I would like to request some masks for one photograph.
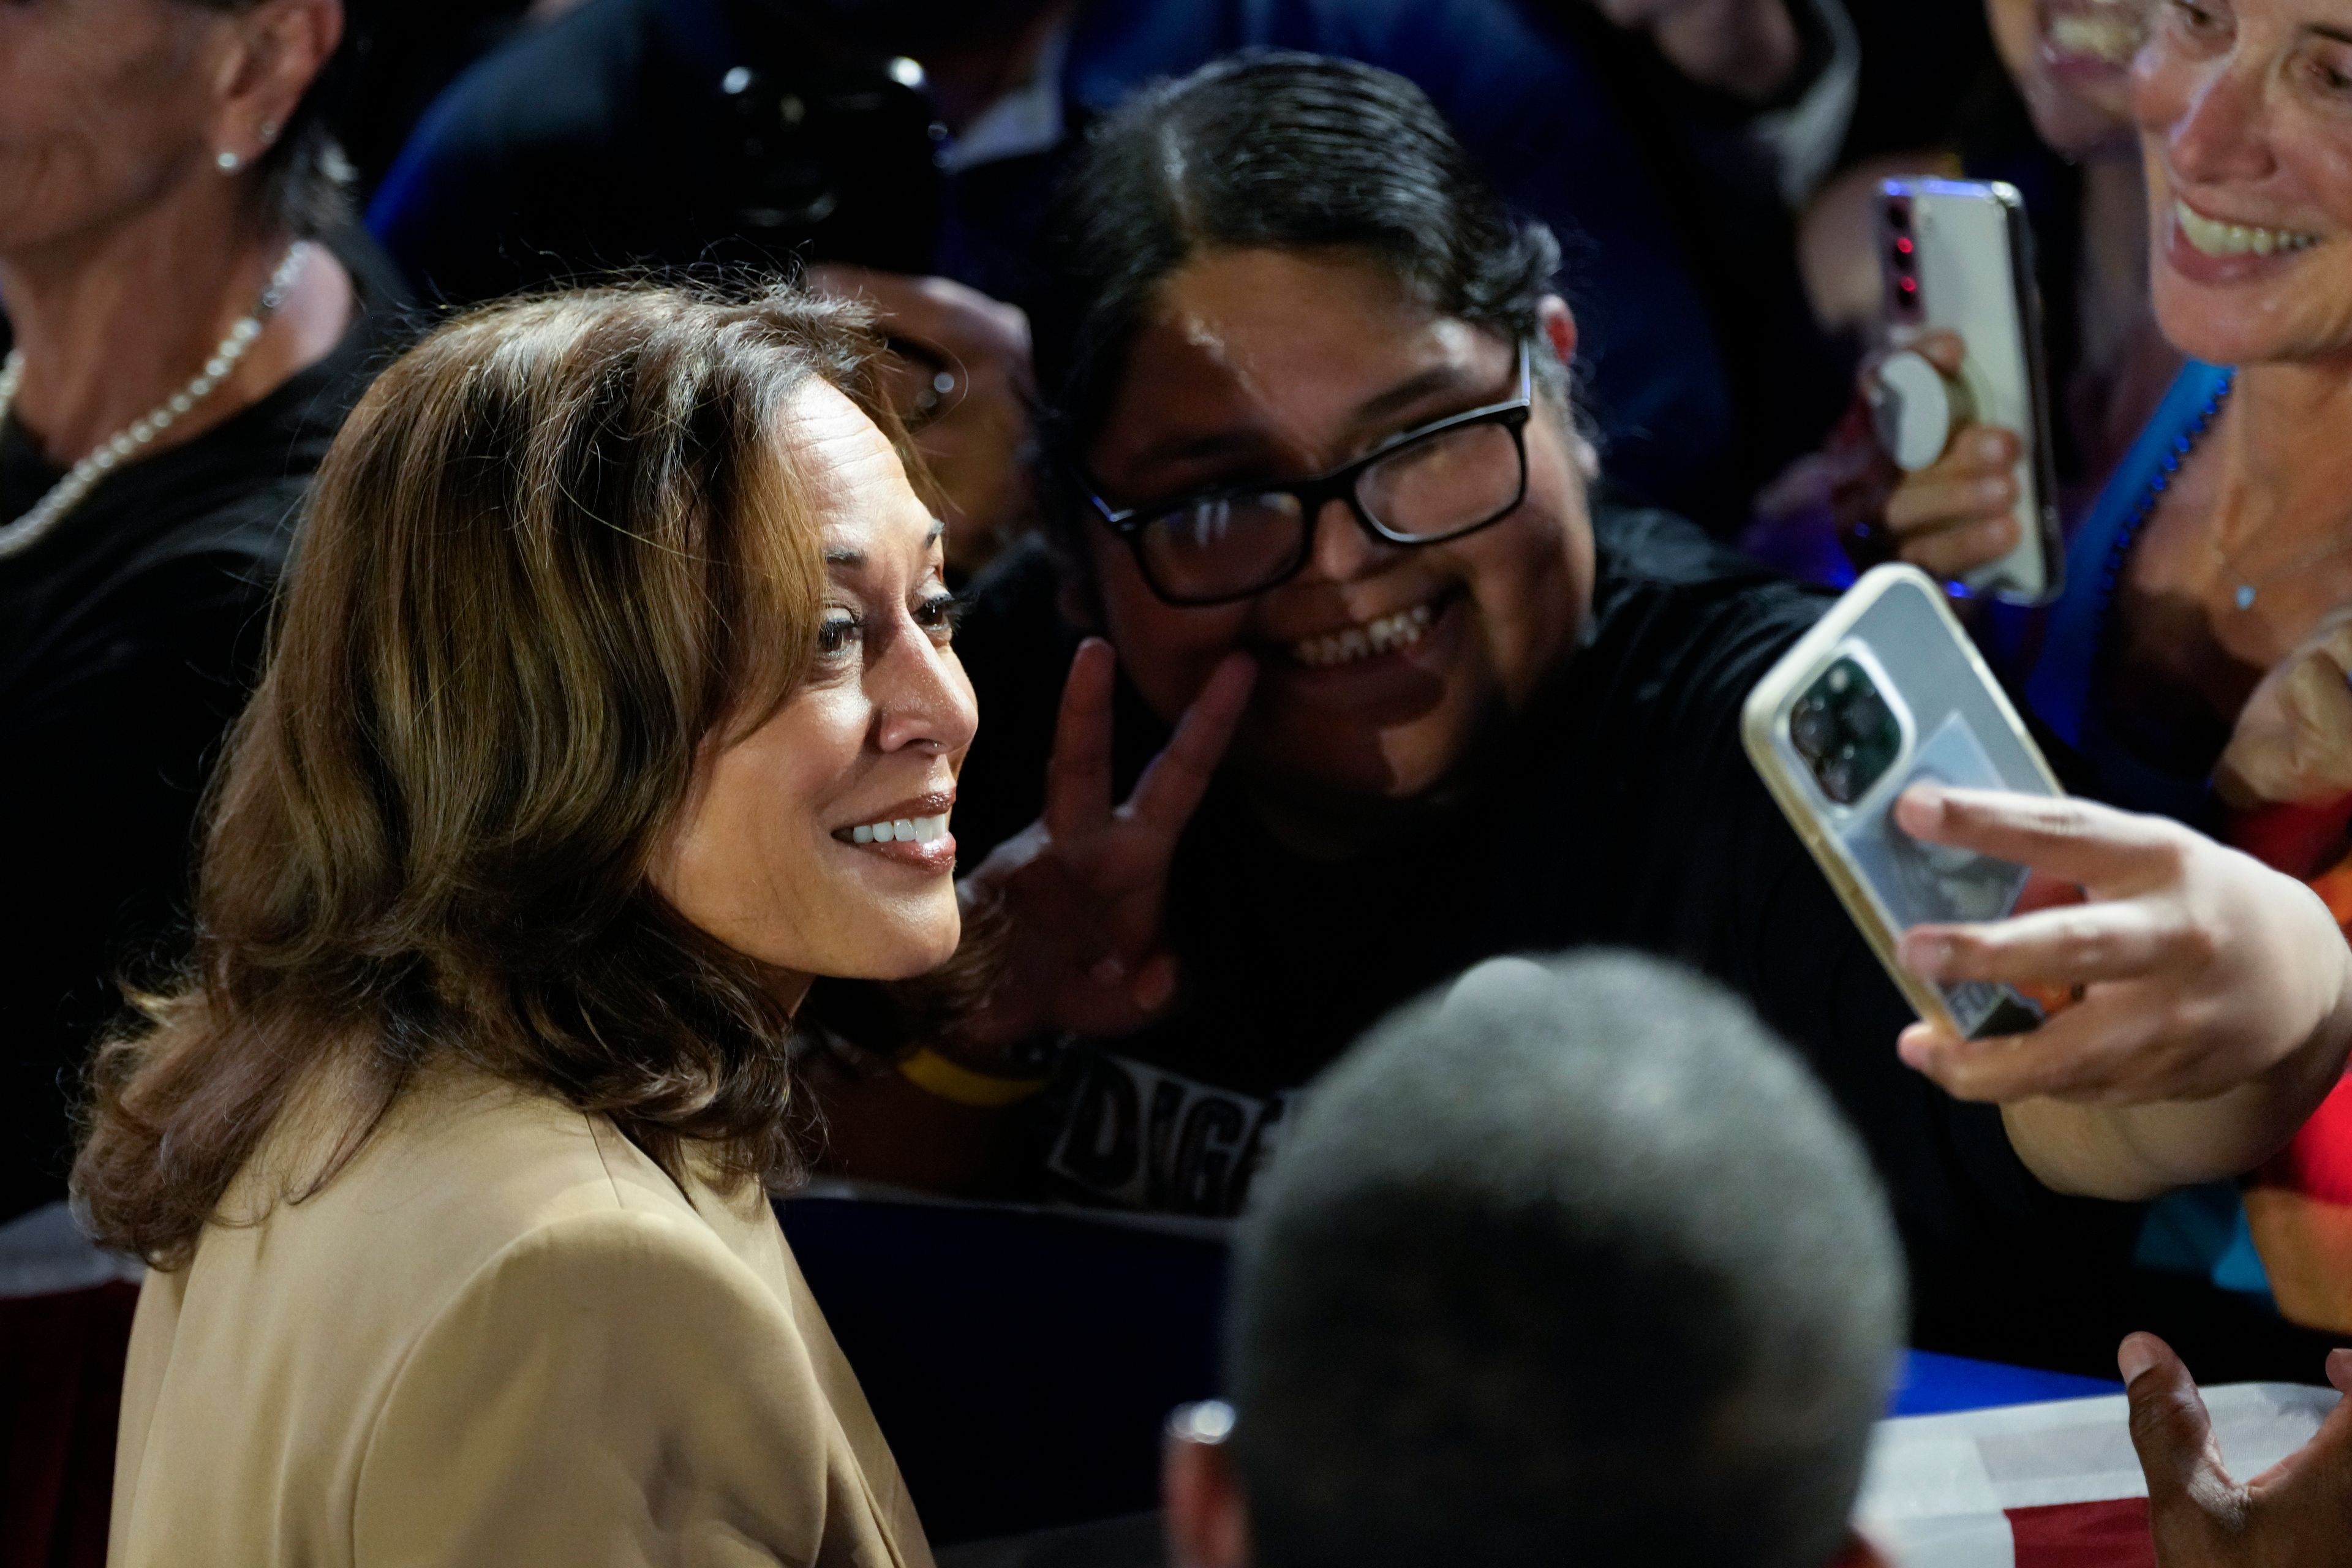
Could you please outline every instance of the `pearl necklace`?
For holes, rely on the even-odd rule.
[[[148,445],[216,389],[258,338],[265,324],[284,303],[307,250],[306,241],[295,241],[274,269],[254,310],[235,323],[198,374],[155,408],[102,443],[84,457],[22,516],[0,527],[0,561],[20,554],[38,542],[105,477]],[[7,418],[23,378],[22,351],[12,351],[0,367],[0,422]]]

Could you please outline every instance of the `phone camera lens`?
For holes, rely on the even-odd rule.
[[[1849,805],[1870,793],[1895,764],[1902,746],[1901,724],[1862,666],[1851,658],[1840,658],[1826,669],[1790,710],[1790,742],[1810,767],[1824,796],[1837,805]]]
[[[1824,794],[1832,801],[1840,805],[1851,805],[1860,792],[1855,786],[1856,768],[1853,747],[1842,748],[1840,754],[1820,764],[1817,774]]]
[[[1847,705],[1843,715],[1843,726],[1848,735],[1859,742],[1876,742],[1884,739],[1892,723],[1892,716],[1884,700],[1874,689],[1865,687],[1856,691]]]
[[[1818,760],[1827,755],[1836,742],[1837,721],[1823,703],[1810,698],[1792,710],[1790,721],[1790,738],[1795,748],[1809,760]]]

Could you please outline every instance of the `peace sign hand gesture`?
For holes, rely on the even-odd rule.
[[[1049,1028],[1104,1037],[1132,1033],[1166,1008],[1176,994],[1176,957],[1160,946],[1167,878],[1181,835],[1203,796],[1248,701],[1256,670],[1246,656],[1232,655],[1219,665],[1123,805],[1112,800],[1112,696],[1117,659],[1107,641],[1089,637],[1075,656],[1060,709],[1042,817],[993,851],[962,885],[967,906],[1001,911],[1008,945],[1000,978],[987,1002],[958,1028],[958,1044],[1000,1050]]]

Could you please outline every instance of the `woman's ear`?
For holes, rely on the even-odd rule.
[[[228,20],[233,30],[220,61],[215,143],[250,162],[259,157],[282,134],[303,97],[340,45],[344,28],[343,0],[266,0]]]
[[[1577,323],[1566,301],[1559,295],[1546,295],[1538,305],[1538,323],[1548,342],[1563,366],[1572,364],[1579,336]]]

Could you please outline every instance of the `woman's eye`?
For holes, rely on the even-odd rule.
[[[821,656],[829,658],[840,654],[860,637],[863,626],[857,616],[845,612],[834,612],[826,616],[820,625],[817,637],[818,648]]]
[[[939,641],[950,640],[962,611],[961,602],[951,594],[942,592],[927,597],[919,603],[915,610],[915,619]]]
[[[2185,29],[2193,35],[2203,35],[2218,29],[2219,22],[2212,10],[2194,0],[2171,0],[2170,12]]]
[[[2333,48],[2323,51],[2315,51],[2307,59],[2305,68],[2309,80],[2323,92],[2341,96],[2352,91],[2352,51]]]

